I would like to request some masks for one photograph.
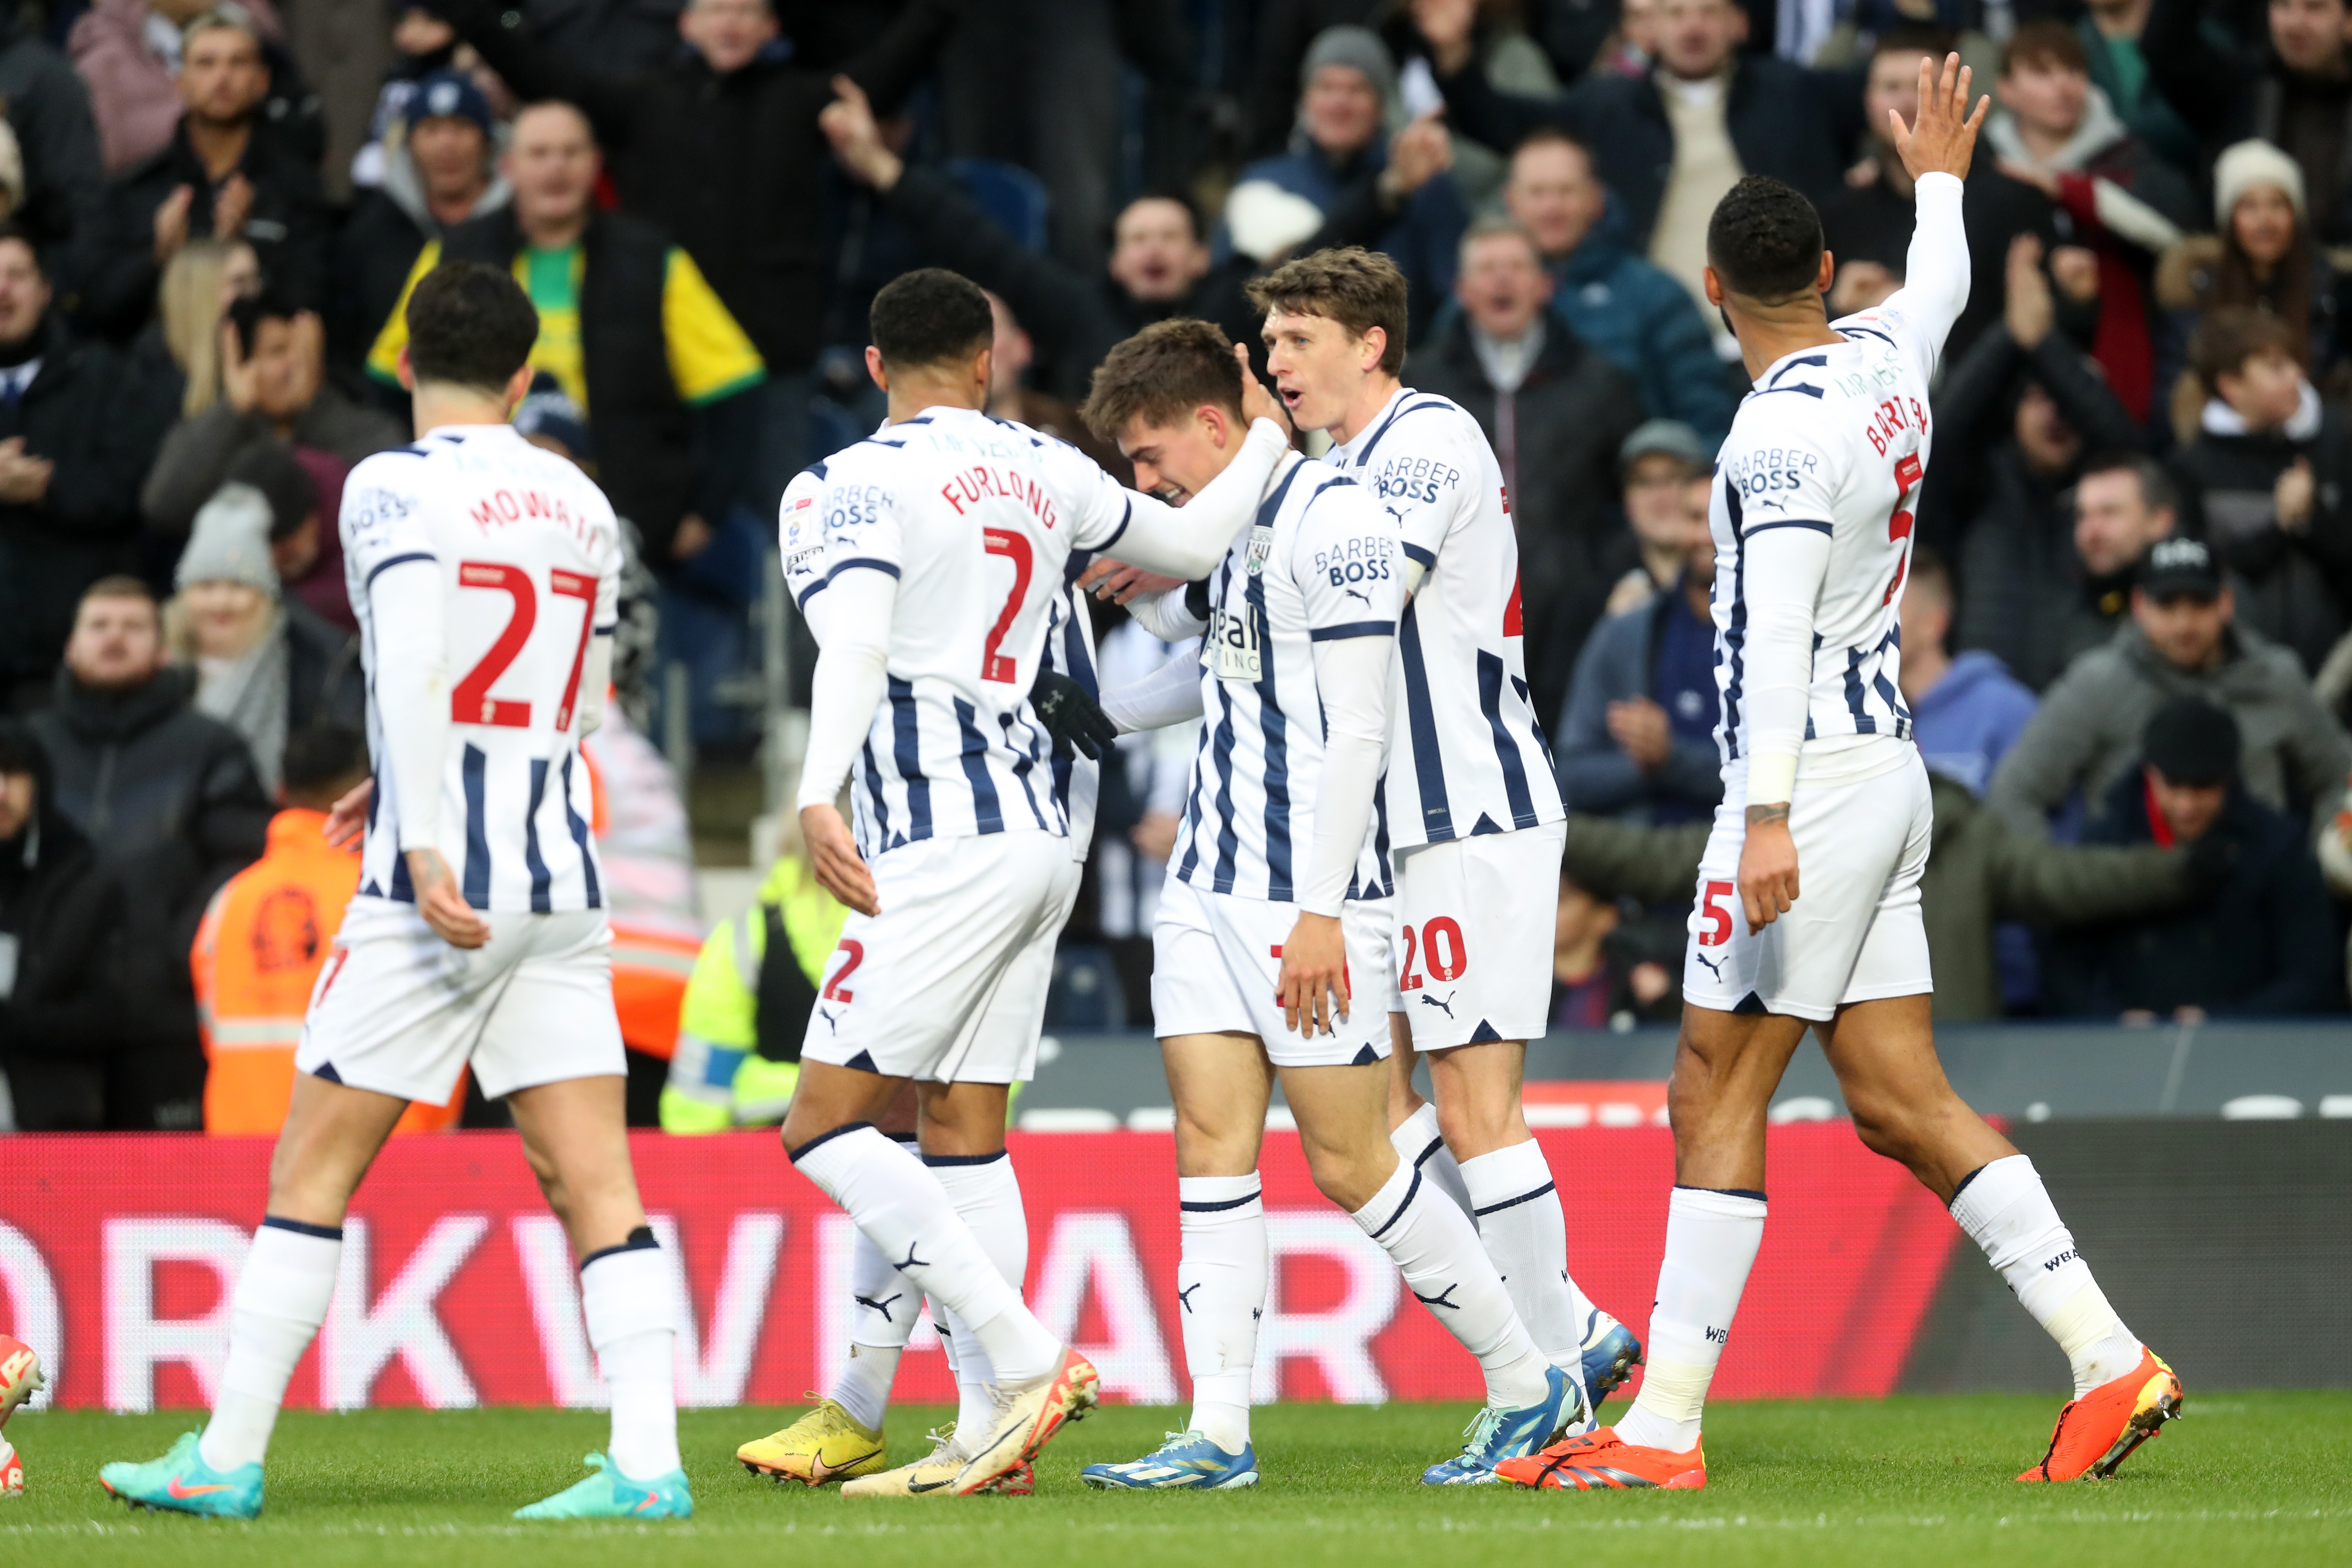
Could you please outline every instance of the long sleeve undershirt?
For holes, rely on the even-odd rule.
[[[1814,614],[1832,554],[1832,534],[1811,527],[1777,527],[1751,533],[1745,542],[1744,566],[1748,613],[1744,650],[1749,804],[1770,805],[1791,797],[1810,708],[1812,676]],[[1959,179],[1931,173],[1916,184],[1915,233],[1907,256],[1906,286],[1885,303],[1939,353],[1952,324],[1967,304],[1970,283]]]
[[[427,556],[402,562],[380,572],[367,591],[376,663],[372,674],[385,755],[376,759],[377,768],[392,779],[401,850],[438,847],[443,776],[452,730],[451,700],[445,641],[446,598],[439,564]]]
[[[813,676],[810,729],[796,803],[797,809],[834,804],[887,690],[887,663],[899,579],[881,570],[853,568],[834,578],[824,592],[826,639]]]
[[[1316,642],[1312,648],[1318,689],[1327,727],[1307,874],[1296,889],[1295,901],[1303,911],[1337,917],[1370,830],[1388,721],[1388,679],[1394,639],[1388,637],[1361,637]]]

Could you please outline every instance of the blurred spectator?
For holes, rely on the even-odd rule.
[[[1249,55],[1255,74],[1247,89],[1244,143],[1249,157],[1270,155],[1284,150],[1297,126],[1299,103],[1300,66],[1314,40],[1333,26],[1365,23],[1378,9],[1374,0],[1266,0],[1256,17]]]
[[[107,195],[104,219],[89,255],[82,313],[95,327],[125,339],[144,324],[154,306],[161,269],[191,237],[244,238],[254,248],[271,288],[305,310],[323,304],[331,220],[316,169],[316,149],[307,160],[265,129],[269,75],[253,24],[241,12],[207,11],[188,24],[176,89],[183,111],[167,144],[124,173]]]
[[[0,671],[13,687],[19,706],[40,696],[72,624],[74,601],[91,582],[134,563],[137,477],[153,458],[163,415],[155,398],[132,384],[120,358],[103,346],[77,342],[52,305],[52,293],[28,235],[13,226],[0,225]]]
[[[211,15],[234,15],[257,38],[268,76],[263,123],[295,159],[315,168],[324,146],[319,99],[302,81],[284,42],[284,30],[271,0],[97,0],[74,23],[66,45],[89,91],[107,174],[119,174],[162,151],[172,142],[182,106],[175,84],[184,68],[187,28]]]
[[[2181,907],[2211,887],[2211,874],[2180,853],[2143,845],[2130,847],[2053,846],[2039,836],[2016,833],[1957,780],[1930,773],[1934,833],[1919,889],[1935,981],[1931,1014],[1937,1022],[1997,1018],[2003,1007],[2000,927],[2022,921],[2047,926],[2078,925],[2147,915]],[[1573,814],[1568,818],[1564,874],[1601,895],[1659,903],[1688,900],[1711,826],[1704,822],[1657,829]]]
[[[1711,479],[1713,450],[1685,423],[1653,418],[1637,426],[1622,444],[1618,457],[1622,480],[1621,503],[1629,529],[1604,563],[1604,574],[1616,573],[1603,612],[1613,616],[1639,608],[1673,586],[1682,573],[1692,525],[1705,526],[1708,500],[1701,482]]]
[[[768,507],[807,458],[805,424],[825,288],[832,269],[817,204],[824,149],[816,119],[832,96],[831,74],[795,58],[765,0],[689,0],[677,13],[683,46],[666,63],[647,68],[608,55],[601,65],[548,47],[508,0],[436,0],[436,6],[523,100],[562,100],[578,105],[612,156],[613,181],[629,219],[659,228],[685,250],[775,378],[761,396],[761,487]],[[880,37],[838,69],[887,108],[902,99],[929,69],[954,26],[959,7],[950,0],[914,0]],[[645,530],[654,561],[666,563],[680,506],[615,493],[615,504]],[[600,437],[608,490],[635,455]],[[566,386],[601,425],[608,413],[577,386]],[[714,395],[685,386],[678,390],[691,403]]]
[[[1600,612],[1605,584],[1600,567],[1616,521],[1605,500],[1621,444],[1639,417],[1638,392],[1630,379],[1544,309],[1554,288],[1531,235],[1512,218],[1493,216],[1474,225],[1463,241],[1454,293],[1461,309],[1441,335],[1412,349],[1404,374],[1411,385],[1456,401],[1476,419],[1495,449],[1518,542],[1522,602],[1528,607],[1527,664],[1532,684],[1541,671],[1568,668]],[[1556,678],[1538,683],[1534,699],[1540,710],[1563,694]]]
[[[876,193],[884,212],[915,235],[921,260],[957,270],[1003,298],[1054,363],[1046,384],[1062,397],[1083,397],[1093,370],[1111,347],[1154,321],[1188,315],[1213,321],[1262,362],[1261,315],[1248,301],[1244,287],[1258,264],[1245,254],[1214,261],[1197,212],[1186,195],[1153,192],[1131,200],[1116,219],[1106,275],[1091,280],[1016,240],[945,173],[906,162],[888,145],[864,94],[850,83],[820,121],[844,172]],[[1299,251],[1378,240],[1385,209],[1370,180],[1315,228],[1311,211],[1303,216],[1309,237],[1291,247]],[[1276,204],[1304,200],[1260,186]]]
[[[379,142],[381,178],[359,196],[337,239],[328,318],[330,351],[337,363],[357,366],[399,297],[418,254],[426,241],[443,239],[453,226],[505,205],[512,199],[511,187],[496,167],[496,124],[489,101],[469,76],[446,68],[425,78],[408,99],[405,111]]]
[[[1474,55],[1488,84],[1498,90],[1541,98],[1556,95],[1563,80],[1539,43],[1526,30],[1522,0],[1480,0],[1474,32]],[[1410,5],[1381,8],[1369,20],[1399,68],[1398,106],[1403,113],[1422,116],[1443,102],[1431,73],[1426,44],[1413,20]],[[1501,187],[1507,166],[1507,155],[1461,134],[1448,132],[1453,179],[1468,208],[1483,212]]]
[[[270,818],[263,856],[225,883],[210,901],[188,956],[207,1068],[204,1091],[204,1131],[215,1135],[273,1135],[284,1121],[295,1078],[294,1059],[308,1002],[360,880],[360,847],[336,847],[324,837],[328,812],[338,798],[368,778],[368,758],[362,737],[349,730],[299,729],[285,741],[284,806]],[[394,1135],[442,1130],[454,1125],[466,1100],[464,1075],[447,1105],[412,1102],[392,1130]]]
[[[2195,697],[2169,700],[2148,718],[2137,762],[2109,788],[2107,809],[2085,836],[2093,842],[2181,847],[2210,867],[2216,887],[2210,900],[2168,918],[2134,920],[2061,940],[2047,982],[2057,1011],[2142,1023],[2166,1018],[2191,1024],[2210,1016],[2297,1015],[2338,1010],[2344,1000],[2333,910],[2305,834],[2294,819],[2254,799],[2236,780],[2242,747],[2239,727],[2229,712]]]
[[[356,637],[319,616],[298,598],[282,596],[269,537],[273,519],[268,497],[252,485],[232,481],[199,510],[176,574],[177,595],[164,609],[165,643],[172,657],[196,672],[195,710],[226,722],[245,740],[266,793],[278,795],[289,734],[319,724],[357,731],[364,723],[365,692]]]
[[[1029,385],[1029,377],[1036,360],[1034,342],[1001,296],[988,292],[995,328],[991,363],[991,384],[987,411],[992,417],[1017,422],[1077,447],[1114,476],[1131,475],[1131,467],[1116,449],[1098,441],[1069,402]]]
[[[29,721],[53,764],[58,808],[98,847],[103,861],[137,896],[125,900],[118,986],[128,1015],[123,1047],[139,1058],[140,1087],[153,1105],[156,1125],[192,1129],[200,1124],[203,1060],[186,956],[206,901],[222,882],[261,853],[271,808],[243,741],[233,729],[191,707],[194,672],[165,667],[160,613],[146,586],[134,577],[107,577],[81,595],[52,703]]]
[[[1712,329],[1678,282],[1631,249],[1622,207],[1611,203],[1586,145],[1561,131],[1547,128],[1533,132],[1514,152],[1503,193],[1507,209],[1533,237],[1556,284],[1550,308],[1571,324],[1579,337],[1637,381],[1643,407],[1652,418],[1679,420],[1698,432],[1710,455],[1727,432],[1738,399],[1714,351]]]
[[[2352,519],[2344,510],[2352,461],[2341,416],[2326,407],[2297,361],[2305,342],[2284,320],[2250,310],[2229,310],[2210,316],[2191,343],[2192,368],[2206,396],[2197,437],[2171,459],[2190,533],[2205,540],[2230,574],[2242,624],[2289,647],[2309,670],[2316,670],[2346,627],[2347,594],[2352,594]]]
[[[1552,998],[1547,1020],[1554,1029],[1629,1028],[1641,1022],[1669,1023],[1680,1018],[1681,1004],[1678,969],[1623,941],[1622,912],[1615,901],[1598,898],[1563,875],[1556,911]]]
[[[177,415],[190,418],[211,408],[222,395],[222,323],[230,307],[240,298],[259,294],[262,285],[258,258],[243,239],[221,240],[208,237],[188,241],[163,268],[158,290],[157,317],[134,342],[131,355],[143,374],[159,378],[175,372],[182,384]]]
[[[2142,454],[2109,453],[2084,463],[2074,490],[2071,525],[2064,521],[2064,507],[2053,508],[2046,532],[1992,514],[1979,522],[1969,535],[1961,579],[1967,592],[1959,605],[1958,643],[1995,656],[2030,688],[2045,689],[2080,656],[2113,639],[2131,606],[2131,592],[2139,563],[2150,545],[2176,531],[2176,489],[2162,467]]]
[[[272,292],[235,300],[217,331],[222,396],[199,415],[184,418],[171,430],[140,494],[141,508],[148,524],[169,539],[184,538],[196,510],[216,492],[240,458],[258,445],[278,442],[330,452],[348,463],[406,444],[409,434],[395,419],[347,395],[326,373],[323,327],[317,314]]]
[[[2136,450],[2145,446],[2140,428],[2061,325],[2062,302],[2041,267],[2042,246],[2032,236],[2018,236],[2007,248],[2004,289],[1985,289],[2000,300],[1998,323],[1955,360],[1933,396],[1943,449],[1984,454],[1978,461],[1946,467],[1927,489],[1917,513],[1922,541],[1963,553],[1962,580],[1974,594],[1980,574],[1997,595],[2027,590],[2047,577],[2047,567],[2063,556],[2068,517],[2063,497],[2086,454]],[[2035,678],[2012,658],[2012,668],[2031,682]]]
[[[2000,760],[2031,719],[2036,706],[2033,693],[2012,677],[1997,656],[1977,649],[1952,657],[1946,647],[1954,618],[1955,588],[1949,568],[1931,547],[1916,548],[1905,580],[1900,612],[1900,688],[1912,716],[1914,739],[1928,768],[1958,780],[1981,796]]]
[[[1429,46],[1452,125],[1497,150],[1515,147],[1539,125],[1559,125],[1591,146],[1603,183],[1626,206],[1632,235],[1652,259],[1702,301],[1706,226],[1718,199],[1745,174],[1772,174],[1818,200],[1836,189],[1859,131],[1860,92],[1851,75],[1814,72],[1770,56],[1737,56],[1748,19],[1731,0],[1661,0],[1657,68],[1645,78],[1587,77],[1548,100],[1496,92],[1471,58],[1475,0],[1414,0],[1414,16]]]
[[[65,246],[87,247],[99,227],[106,190],[106,174],[87,90],[68,59],[40,36],[34,23],[12,5],[0,9],[0,114],[4,114],[17,162],[8,216],[30,232],[50,268],[61,266]]]
[[[2195,174],[2202,160],[2197,133],[2165,98],[2152,74],[2142,43],[2154,0],[2086,0],[2083,16],[2074,25],[2085,53],[2090,84],[2102,93],[2131,135],[2179,173]]]
[[[2214,311],[2236,308],[2257,309],[2280,319],[2296,337],[2296,356],[2315,381],[2326,384],[2346,355],[2338,277],[2326,252],[2314,244],[2309,232],[2301,170],[2286,154],[2263,142],[2248,141],[2227,149],[2213,172],[2218,236],[2193,236],[2165,255],[2158,274],[2158,302],[2169,312],[2162,367],[2171,373],[2169,413],[2176,438],[2183,446],[2194,440],[2207,395],[2186,368],[2186,344],[2197,327]]]
[[[1257,5],[1230,9],[1216,20],[1192,0],[963,0],[961,24],[940,62],[935,119],[941,153],[996,171],[1014,166],[1034,179],[1045,245],[1066,265],[1084,273],[1099,268],[1122,187],[1188,181],[1207,147],[1201,51],[1187,34],[1203,25],[1237,42],[1247,37]]]
[[[2173,699],[2197,696],[2231,712],[2243,742],[2237,773],[2244,789],[2263,805],[2326,821],[2352,760],[2352,745],[2318,702],[2293,653],[2233,623],[2234,599],[2202,542],[2176,537],[2151,547],[2132,597],[2132,619],[2107,646],[2083,655],[2044,695],[2039,710],[1996,771],[1988,801],[2019,832],[2046,836],[2050,816],[2078,793],[2094,812],[2113,806],[2112,793],[2139,756],[2142,733],[2156,710]]]
[[[1709,595],[1716,572],[1714,542],[1702,513],[1685,521],[1680,579],[1648,605],[1601,623],[1584,647],[1555,742],[1559,787],[1571,810],[1664,825],[1711,818],[1721,795],[1720,762],[1714,733],[1719,716]]]
[[[0,720],[0,942],[9,952],[7,984],[0,991],[0,1080],[12,1099],[16,1130],[26,1132],[82,1131],[155,1123],[137,1083],[118,1056],[121,1020],[115,1001],[113,958],[122,909],[121,883],[102,870],[89,841],[58,807],[47,756],[22,720]]]
[[[454,26],[425,5],[392,0],[391,59],[368,115],[365,140],[352,160],[351,173],[353,185],[362,192],[383,184],[391,146],[397,141],[396,130],[410,120],[409,106],[425,79],[444,72],[464,69],[459,62],[460,45]]]
[[[2155,376],[2151,318],[2153,263],[2197,221],[2188,182],[2133,138],[2101,92],[2091,87],[2083,41],[2064,24],[2044,18],[2022,24],[2003,47],[1996,97],[2000,107],[1985,124],[1986,147],[2000,177],[2040,193],[2050,207],[2039,211],[1994,182],[1984,193],[1993,199],[1973,229],[1997,228],[2003,238],[2030,226],[2036,227],[2063,212],[2074,236],[2096,257],[2096,326],[2088,346],[2116,396],[2136,421],[2145,421],[2151,407]]]
[[[2352,170],[2345,151],[2352,140],[2352,70],[2347,70],[2347,9],[2343,0],[2275,0],[2267,6],[2267,47],[2248,47],[2232,39],[2197,0],[2153,0],[2141,40],[2152,81],[2212,153],[2252,136],[2284,149],[2302,170],[2314,232],[2326,244],[2352,240],[2352,201],[2346,200]]]
[[[262,494],[270,512],[268,548],[282,592],[299,600],[326,624],[354,636],[359,628],[350,604],[339,531],[331,520],[313,470],[324,461],[341,469],[341,461],[322,453],[299,454],[279,442],[261,442],[247,449],[232,467],[225,489],[243,484]]]
[[[1900,113],[1906,125],[1917,121],[1917,72],[1922,57],[1940,58],[1955,46],[1950,36],[1915,27],[1899,27],[1878,35],[1866,63],[1863,97],[1865,151],[1839,184],[1818,200],[1826,246],[1835,258],[1838,268],[1828,308],[1832,319],[1872,307],[1903,283],[1914,225],[1913,182],[1890,138],[1889,112]]]
[[[760,385],[765,374],[760,354],[689,256],[638,217],[600,210],[593,200],[602,162],[586,117],[568,103],[535,103],[516,118],[503,167],[516,193],[511,205],[459,225],[442,241],[426,243],[368,357],[370,375],[394,386],[406,339],[407,290],[444,258],[508,266],[530,294],[542,327],[531,358],[590,418],[599,478],[618,513],[636,525],[657,571],[698,555],[713,536],[707,519],[745,494],[740,474],[727,466],[747,455],[708,431],[710,418]]]
[[[1314,38],[1300,66],[1297,121],[1286,151],[1248,163],[1237,174],[1223,224],[1227,242],[1263,265],[1298,248],[1343,202],[1375,196],[1395,226],[1376,247],[1398,257],[1400,268],[1427,289],[1444,286],[1453,258],[1446,251],[1469,216],[1455,187],[1436,176],[1451,164],[1450,140],[1433,114],[1402,128],[1391,144],[1386,129],[1398,96],[1395,65],[1379,37],[1362,26],[1328,27]],[[1295,218],[1269,225],[1244,221],[1254,207],[1282,214],[1275,192],[1303,201]]]

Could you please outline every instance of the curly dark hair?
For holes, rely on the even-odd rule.
[[[1780,304],[1815,289],[1825,243],[1820,216],[1811,202],[1793,187],[1769,176],[1748,175],[1738,182],[1721,200],[1711,216],[1706,237],[1707,258],[1725,289],[1765,304]]]

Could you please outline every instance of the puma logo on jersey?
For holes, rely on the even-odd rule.
[[[1446,999],[1440,1000],[1425,992],[1421,995],[1420,1000],[1425,1005],[1439,1008],[1451,1019],[1454,1017],[1451,1006],[1451,998],[1455,993],[1449,991]]]
[[[1720,981],[1722,977],[1719,961],[1711,959],[1703,953],[1694,952],[1694,956],[1703,964]]]
[[[856,1304],[879,1313],[887,1322],[896,1322],[890,1309],[891,1304],[901,1299],[901,1293],[895,1293],[891,1296],[879,1300],[860,1296],[853,1297]]]
[[[1352,597],[1363,602],[1369,605],[1370,602],[1369,595],[1356,589],[1349,588],[1342,590],[1346,596]]]

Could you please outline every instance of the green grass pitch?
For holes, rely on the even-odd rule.
[[[793,1412],[768,1409],[688,1412],[680,1430],[699,1512],[684,1524],[521,1526],[508,1512],[576,1479],[578,1456],[604,1442],[604,1418],[593,1413],[533,1411],[289,1413],[278,1429],[266,1516],[250,1525],[128,1512],[94,1481],[102,1460],[152,1458],[194,1422],[188,1412],[136,1416],[32,1410],[9,1424],[31,1475],[27,1497],[0,1504],[0,1564],[348,1565],[811,1568],[973,1568],[1070,1563],[1265,1568],[1365,1563],[1853,1564],[2319,1563],[2352,1562],[2352,1392],[2200,1394],[2192,1388],[2188,1414],[2108,1482],[2025,1489],[2009,1479],[2038,1456],[2057,1401],[2001,1395],[1720,1405],[1710,1413],[1710,1487],[1700,1494],[1534,1494],[1505,1488],[1430,1491],[1415,1484],[1421,1466],[1454,1449],[1466,1407],[1278,1405],[1255,1415],[1265,1482],[1255,1493],[1148,1495],[1088,1492],[1076,1479],[1082,1463],[1142,1453],[1181,1413],[1113,1406],[1067,1431],[1047,1452],[1034,1498],[858,1502],[751,1477],[731,1461],[735,1446],[786,1422]],[[944,1410],[896,1410],[888,1424],[894,1456],[909,1457]]]

